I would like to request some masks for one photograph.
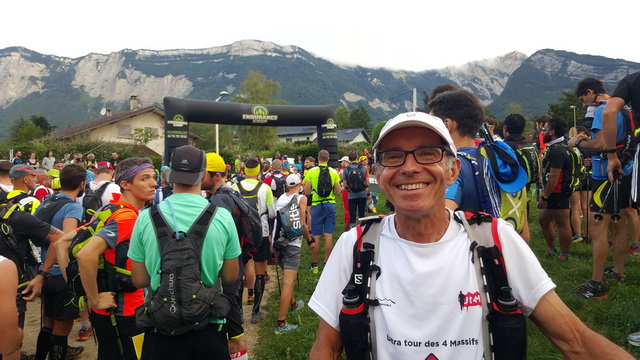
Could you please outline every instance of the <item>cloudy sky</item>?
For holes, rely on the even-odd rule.
[[[422,1],[418,0],[370,1],[327,0],[314,2],[286,0],[266,1],[244,0],[215,1],[195,0],[81,1],[77,0],[55,1],[36,0],[32,1],[9,1],[2,4],[3,19],[0,23],[0,49],[12,46],[22,46],[41,53],[76,58],[93,52],[106,54],[124,49],[197,49],[225,45],[244,39],[270,41],[280,45],[296,45],[320,57],[342,64],[418,71],[443,67],[503,55],[511,51],[519,51],[529,55],[540,49],[548,48],[640,62],[640,52],[627,34],[638,35],[638,27],[623,14],[640,14],[640,2],[628,0],[606,2],[587,0],[579,2],[541,0],[534,2],[495,0],[476,1],[460,0]]]

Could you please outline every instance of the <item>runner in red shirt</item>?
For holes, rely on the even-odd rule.
[[[129,158],[119,162],[115,174],[115,183],[121,187],[121,196],[119,201],[111,201],[111,205],[119,207],[105,224],[78,254],[78,259],[82,283],[93,310],[90,316],[98,341],[98,360],[122,360],[120,349],[124,352],[124,359],[137,359],[133,343],[131,337],[142,333],[135,325],[135,309],[144,303],[144,289],[135,289],[129,275],[118,274],[116,290],[99,292],[97,281],[99,260],[103,253],[105,262],[131,271],[131,260],[126,256],[132,231],[140,209],[144,207],[145,201],[153,201],[156,183],[154,167],[148,158]],[[116,322],[116,328],[111,324],[114,318]]]

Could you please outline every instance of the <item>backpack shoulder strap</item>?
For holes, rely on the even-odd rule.
[[[166,239],[172,239],[172,233],[171,228],[162,215],[159,210],[157,205],[150,208],[150,215],[156,235],[160,255],[161,259],[167,244]]]
[[[263,182],[259,180],[255,187],[251,190],[249,190],[245,189],[242,185],[242,181],[238,183],[238,187],[242,196],[245,197],[252,197],[257,196],[257,195]]]
[[[362,218],[360,224],[356,226],[357,239],[354,245],[354,268],[352,276],[359,293],[364,292],[365,298],[365,305],[367,309],[367,316],[369,320],[369,330],[368,328],[370,342],[369,347],[369,352],[376,348],[375,340],[376,342],[375,326],[373,313],[374,307],[379,305],[375,292],[377,278],[381,275],[381,270],[378,264],[378,249],[382,227],[381,222],[385,215],[380,215]],[[360,282],[358,283],[357,275],[360,275]]]
[[[209,225],[213,219],[217,211],[217,207],[213,204],[209,203],[207,207],[203,211],[188,231],[187,234],[189,238],[193,242],[196,249],[199,254],[203,246],[204,241]]]
[[[490,304],[488,294],[490,290],[485,283],[483,266],[477,249],[480,246],[487,248],[491,247],[495,244],[502,254],[502,249],[498,234],[497,228],[498,220],[485,213],[473,213],[460,210],[455,210],[455,219],[461,223],[465,229],[471,241],[470,249],[473,255],[473,261],[476,272],[476,278],[478,283],[479,291],[482,303],[482,324],[484,351],[485,357],[492,356],[486,354],[492,354],[491,339],[488,317]]]
[[[166,239],[174,239],[174,232],[156,205],[150,208],[150,215],[155,230],[161,258],[168,243]],[[205,209],[187,232],[187,236],[191,239],[204,239],[209,224],[215,215],[216,211],[216,206],[209,203]],[[198,253],[200,253],[204,241],[194,241],[193,243]]]

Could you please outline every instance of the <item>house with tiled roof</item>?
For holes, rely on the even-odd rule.
[[[130,110],[114,114],[110,114],[108,110],[105,111],[104,117],[81,124],[70,128],[54,132],[49,135],[47,139],[58,140],[66,140],[80,137],[112,144],[136,145],[131,137],[135,129],[147,129],[159,136],[145,145],[147,148],[159,155],[162,155],[164,148],[164,109],[156,105],[141,107],[138,106],[138,102],[136,97],[132,96],[130,100]],[[193,144],[195,140],[200,140],[203,138],[194,133],[189,132],[189,142]]]
[[[313,126],[314,127],[277,127],[277,135],[280,141],[285,142],[308,141],[315,141],[317,137],[317,127]],[[341,142],[351,144],[359,142],[370,142],[371,140],[369,136],[363,128],[357,128],[355,129],[342,129],[337,131],[338,142]]]

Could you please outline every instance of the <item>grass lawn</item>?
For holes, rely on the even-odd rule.
[[[627,256],[626,280],[624,284],[609,283],[609,299],[597,301],[586,301],[575,298],[571,295],[573,288],[591,278],[591,246],[580,243],[572,245],[572,254],[569,261],[563,262],[545,255],[546,245],[537,222],[537,209],[532,201],[532,214],[530,214],[531,246],[540,261],[557,286],[556,292],[587,326],[629,351],[635,358],[640,358],[640,349],[628,345],[626,338],[629,333],[640,331],[640,312],[636,308],[640,299],[640,257],[631,255]],[[276,336],[273,331],[278,309],[278,297],[276,293],[264,307],[268,313],[268,317],[261,322],[259,346],[252,354],[252,358],[265,359],[307,359],[309,351],[314,341],[318,324],[318,316],[307,307],[288,317],[287,322],[299,324],[298,330]],[[528,359],[544,360],[549,359],[562,359],[561,354],[538,330],[533,324],[529,321],[529,342]],[[302,298],[307,304],[319,278],[308,271],[310,260],[310,250],[303,244],[299,279],[294,288],[296,298]],[[334,244],[342,233],[344,228],[342,207],[338,205],[337,225],[334,234]],[[378,213],[385,213],[384,205],[386,198],[376,185],[372,185],[372,191],[378,195],[379,202],[377,207]]]

